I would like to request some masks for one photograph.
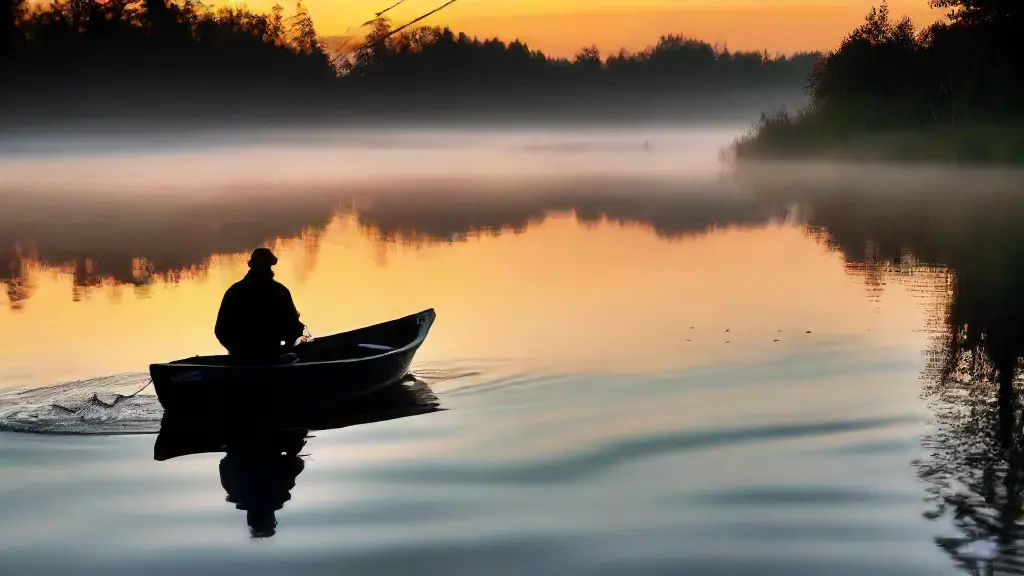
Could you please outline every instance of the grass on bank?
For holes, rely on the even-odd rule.
[[[1001,124],[970,124],[907,129],[881,129],[865,131],[835,128],[811,109],[807,108],[799,111],[782,110],[764,115],[751,131],[735,141],[732,152],[737,160],[794,160],[803,159],[826,160],[915,162],[933,162],[967,164],[1024,164],[1024,124],[1017,122]]]

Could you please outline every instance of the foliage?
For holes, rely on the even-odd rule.
[[[675,35],[662,36],[656,45],[634,54],[622,52],[603,61],[597,47],[583,48],[572,61],[549,57],[518,40],[507,43],[497,39],[480,40],[445,28],[421,28],[388,37],[390,22],[380,18],[369,36],[365,47],[343,64],[343,77],[359,80],[361,85],[394,90],[413,85],[419,90],[447,89],[453,87],[480,89],[520,90],[593,88],[595,84],[604,90],[643,91],[685,90],[692,91],[730,87],[797,86],[811,69],[818,55],[811,53],[773,57],[760,53],[733,53],[702,42]]]
[[[1024,151],[1016,142],[1020,140],[1020,126],[1024,125],[1024,87],[1018,78],[1024,64],[1021,30],[1021,5],[1018,0],[934,0],[934,6],[950,8],[950,19],[918,32],[908,18],[893,20],[886,4],[871,9],[862,25],[849,34],[838,49],[825,55],[809,78],[810,105],[798,114],[761,120],[754,133],[738,142],[737,151],[740,156],[818,153],[827,148],[841,148],[866,135],[915,131],[937,137],[948,145],[945,155],[963,160],[1004,158],[1008,149],[1017,160],[1024,160]],[[981,143],[983,148],[992,148],[994,155],[980,154],[970,135],[988,131],[989,126],[1006,126],[997,140]],[[904,157],[916,157],[913,150],[895,151]]]
[[[596,98],[617,97],[599,104],[607,109],[644,109],[643,97],[674,98],[688,94],[741,93],[759,89],[797,90],[819,56],[812,54],[773,57],[760,53],[735,53],[677,35],[662,36],[656,45],[634,54],[622,52],[603,60],[596,47],[583,48],[575,59],[552,58],[519,41],[481,40],[443,28],[394,29],[388,17],[379,17],[357,50],[330,56],[302,2],[289,19],[278,4],[267,15],[229,6],[214,9],[196,0],[57,0],[46,8],[28,11],[24,0],[0,0],[5,57],[0,63],[0,79],[9,89],[0,94],[0,112],[6,125],[90,118],[167,120],[173,117],[209,120],[281,115],[320,120],[348,109],[388,111],[397,103],[406,109],[451,102],[453,106],[496,103],[532,110],[538,102],[583,110]]]
[[[195,0],[171,4],[158,0],[57,0],[47,8],[21,14],[6,36],[13,49],[0,70],[5,86],[12,87],[0,96],[6,113],[16,109],[13,121],[38,122],[40,117],[64,119],[96,115],[117,118],[136,116],[161,117],[190,110],[197,115],[216,114],[242,99],[270,105],[294,101],[291,92],[323,89],[336,81],[336,73],[317,38],[308,14],[302,11],[288,23],[278,5],[269,16],[234,7],[210,8]]]

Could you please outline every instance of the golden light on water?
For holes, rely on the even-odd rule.
[[[872,333],[872,339],[903,347],[924,338],[912,331],[924,324],[926,311],[913,291],[895,284],[872,299],[859,275],[851,275],[841,255],[823,246],[796,223],[718,230],[672,239],[655,234],[649,226],[601,221],[584,223],[570,213],[554,214],[519,231],[480,231],[446,242],[410,235],[385,235],[350,214],[337,214],[324,229],[309,229],[298,236],[270,242],[280,259],[276,276],[290,288],[303,318],[317,336],[388,320],[430,307],[438,310],[439,319],[418,361],[510,361],[552,370],[659,370],[682,366],[768,357],[812,343],[804,332],[813,331],[816,345],[827,339]],[[0,302],[0,363],[8,368],[4,386],[37,385],[122,371],[145,371],[150,363],[198,354],[221,353],[211,329],[223,291],[245,273],[247,253],[218,254],[189,269],[154,273],[144,259],[133,260],[131,271],[140,280],[136,286],[102,278],[76,286],[74,266],[46,266],[30,259],[22,261],[25,298],[14,302],[10,286]]]

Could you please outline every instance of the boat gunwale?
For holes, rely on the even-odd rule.
[[[293,364],[235,366],[227,365],[192,364],[179,363],[176,361],[150,364],[150,372],[155,367],[176,367],[196,369],[212,369],[218,371],[228,370],[233,371],[258,371],[262,372],[318,366],[361,362],[394,356],[408,351],[421,345],[425,340],[436,317],[436,313],[432,307],[420,312],[400,318],[339,333],[331,336],[338,336],[389,324],[399,323],[416,318],[424,317],[429,320],[420,323],[419,332],[415,338],[403,347],[390,350],[378,355],[352,358],[312,362],[301,362]],[[193,358],[200,358],[203,356],[197,356]]]

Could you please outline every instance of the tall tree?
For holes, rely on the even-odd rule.
[[[299,52],[307,54],[321,50],[320,41],[313,21],[308,11],[299,0],[296,9],[296,14],[292,19],[290,30],[293,45]]]
[[[18,21],[24,13],[24,0],[0,0],[0,62],[7,60],[20,45],[22,39],[17,26]]]
[[[595,46],[592,46],[581,49],[577,54],[575,58],[575,63],[580,66],[585,70],[590,71],[600,71],[602,66],[602,61],[599,49]]]
[[[951,20],[974,24],[982,23],[999,24],[1014,22],[1019,26],[1021,17],[1024,12],[1024,4],[1019,0],[930,0],[931,5],[936,8],[946,8],[950,10]]]
[[[168,0],[145,0],[145,4],[147,16],[152,34],[156,36],[163,36],[167,34],[170,28],[175,22],[175,17],[167,1]]]

